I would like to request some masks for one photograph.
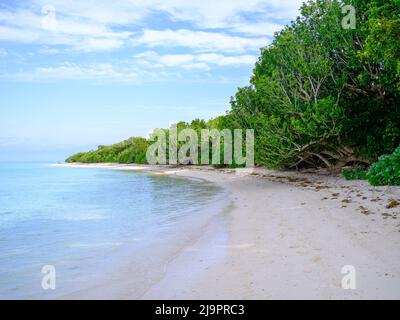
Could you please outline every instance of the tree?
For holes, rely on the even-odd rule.
[[[357,14],[357,28],[346,30],[342,28],[341,20],[343,16],[340,8],[347,2],[318,0],[309,1],[301,7],[301,16],[276,35],[271,45],[263,49],[254,70],[249,86],[240,88],[231,102],[231,116],[239,126],[254,128],[256,132],[256,161],[271,167],[325,166],[331,168],[339,167],[351,162],[369,163],[385,151],[393,151],[400,141],[400,126],[394,124],[400,124],[399,100],[398,91],[395,86],[398,75],[397,44],[393,47],[388,45],[379,50],[374,47],[376,40],[371,28],[379,24],[376,16],[392,28],[397,29],[396,14],[385,13],[395,8],[393,0],[390,5],[377,0],[367,5],[362,1],[354,1]],[[399,33],[389,31],[390,36],[397,37]]]

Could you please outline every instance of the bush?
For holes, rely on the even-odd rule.
[[[379,161],[373,164],[367,174],[367,177],[370,184],[375,186],[382,185],[400,185],[400,145],[392,155],[384,155],[379,158]]]
[[[342,174],[345,178],[347,180],[366,180],[367,178],[367,172],[362,166],[358,166],[355,168],[345,168],[342,170]]]

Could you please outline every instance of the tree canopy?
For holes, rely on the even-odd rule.
[[[239,89],[231,101],[232,108],[230,112],[236,126],[254,128],[256,132],[256,161],[271,167],[327,166],[341,166],[353,162],[369,163],[384,153],[391,153],[400,143],[399,64],[400,47],[399,0],[352,1],[356,14],[356,29],[344,29],[341,22],[343,18],[342,7],[350,1],[335,1],[317,0],[304,3],[299,17],[275,35],[272,44],[262,49],[260,57],[255,67],[249,86]]]

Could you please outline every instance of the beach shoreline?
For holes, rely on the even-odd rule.
[[[111,164],[59,164],[65,166],[105,168],[120,170],[143,170],[177,177],[208,180],[225,189],[232,204],[223,221],[214,219],[199,238],[184,248],[169,262],[161,279],[142,295],[143,299],[400,299],[400,226],[397,219],[400,212],[400,207],[387,208],[392,200],[400,200],[400,187],[373,187],[364,181],[346,181],[340,177],[318,174],[268,171],[261,169],[213,169],[209,167],[190,167],[148,166]],[[356,272],[356,290],[346,290],[342,288],[343,270],[344,266],[353,266]],[[225,242],[218,241],[218,223],[227,228],[228,237]],[[213,259],[214,253],[223,251],[223,259]],[[125,299],[134,298],[126,294]]]

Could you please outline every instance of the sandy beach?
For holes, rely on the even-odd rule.
[[[339,176],[328,176],[324,174],[268,171],[261,169],[216,170],[196,167],[166,168],[143,166],[101,164],[88,166],[127,170],[150,170],[157,174],[167,174],[175,176],[208,180],[227,190],[230,205],[223,218],[217,216],[209,223],[200,236],[174,256],[165,267],[165,273],[139,298],[146,299],[400,299],[400,208],[400,187],[373,187],[364,181],[346,181]],[[354,266],[356,289],[342,289],[343,266]],[[222,223],[228,237],[222,241],[218,235]],[[127,295],[124,299],[137,298]]]

